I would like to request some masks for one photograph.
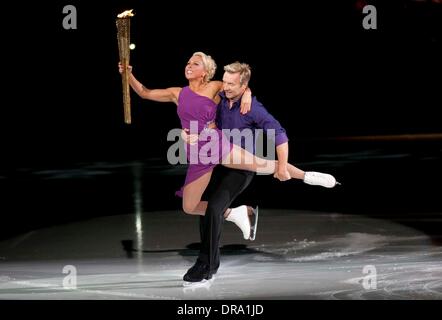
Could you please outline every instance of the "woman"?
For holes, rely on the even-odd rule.
[[[183,88],[177,87],[151,90],[144,87],[134,76],[131,72],[132,68],[128,66],[130,73],[130,85],[139,96],[146,99],[162,102],[174,102],[177,106],[177,112],[184,129],[189,129],[192,121],[197,121],[199,135],[206,130],[212,131],[210,144],[217,143],[216,153],[218,159],[217,163],[209,163],[202,161],[195,163],[190,161],[184,186],[176,195],[183,196],[183,210],[189,214],[204,215],[207,207],[207,201],[201,201],[202,195],[209,183],[213,169],[218,163],[231,168],[253,171],[265,174],[274,174],[277,170],[278,160],[267,160],[259,158],[238,146],[229,143],[222,133],[214,124],[216,113],[216,108],[220,98],[218,94],[222,89],[223,83],[219,81],[210,81],[216,70],[216,64],[212,58],[201,52],[195,52],[189,60],[185,68],[185,77],[189,80],[189,85]],[[289,178],[305,179],[305,172],[288,163],[287,169],[290,174]],[[243,96],[241,109],[244,114],[250,106],[251,96],[250,90]],[[207,145],[207,142],[198,140],[197,145],[198,152]],[[336,180],[329,175],[333,181],[328,187],[334,187]],[[187,146],[188,160],[190,159],[189,151],[191,148]],[[227,220],[233,213],[226,212]],[[119,69],[121,73],[124,67],[120,64]],[[235,160],[240,159],[239,163]]]

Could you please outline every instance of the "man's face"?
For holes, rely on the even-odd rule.
[[[233,73],[225,72],[223,78],[223,89],[227,98],[231,100],[235,100],[239,98],[243,93],[246,88],[246,84],[242,85],[240,83],[240,73]]]

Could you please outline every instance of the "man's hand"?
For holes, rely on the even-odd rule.
[[[188,134],[189,130],[189,129],[184,128],[181,132],[181,138],[188,144],[193,145],[197,143],[199,138],[198,134]]]
[[[274,177],[280,180],[281,181],[286,181],[291,179],[290,173],[288,171],[286,166],[279,166],[277,172],[275,172]]]

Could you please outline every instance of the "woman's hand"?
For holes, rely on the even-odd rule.
[[[124,69],[123,65],[122,65],[120,61],[118,65],[119,69],[119,73],[122,74]],[[127,68],[127,70],[130,72],[128,73],[132,73],[132,66],[128,65]]]
[[[240,112],[241,114],[245,114],[249,112],[251,109],[252,98],[252,94],[250,88],[247,88],[244,93],[241,100]]]
[[[189,130],[189,129],[184,128],[181,132],[181,138],[188,144],[193,145],[197,143],[199,138],[198,134],[188,134]]]

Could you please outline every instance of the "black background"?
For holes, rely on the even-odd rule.
[[[156,88],[187,85],[183,71],[187,60],[194,51],[203,51],[215,58],[219,67],[215,79],[222,79],[222,66],[237,60],[248,62],[253,70],[251,85],[253,92],[287,130],[290,138],[372,134],[439,132],[441,128],[437,110],[440,105],[441,27],[440,5],[407,1],[374,2],[378,12],[378,30],[365,30],[362,26],[363,15],[359,1],[320,2],[314,1],[285,2],[228,1],[218,2],[198,1],[162,2],[140,1],[51,1],[34,3],[18,2],[4,6],[5,18],[3,51],[7,57],[3,62],[4,103],[1,127],[4,153],[18,161],[31,162],[124,154],[138,156],[162,155],[167,145],[165,135],[172,128],[179,127],[174,105],[142,101],[133,93],[133,126],[123,124],[123,114],[120,76],[117,70],[118,56],[115,21],[116,14],[131,7],[136,13],[132,20],[132,42],[137,45],[131,56],[134,73],[147,87]],[[77,30],[65,30],[62,25],[64,5],[77,7]]]

